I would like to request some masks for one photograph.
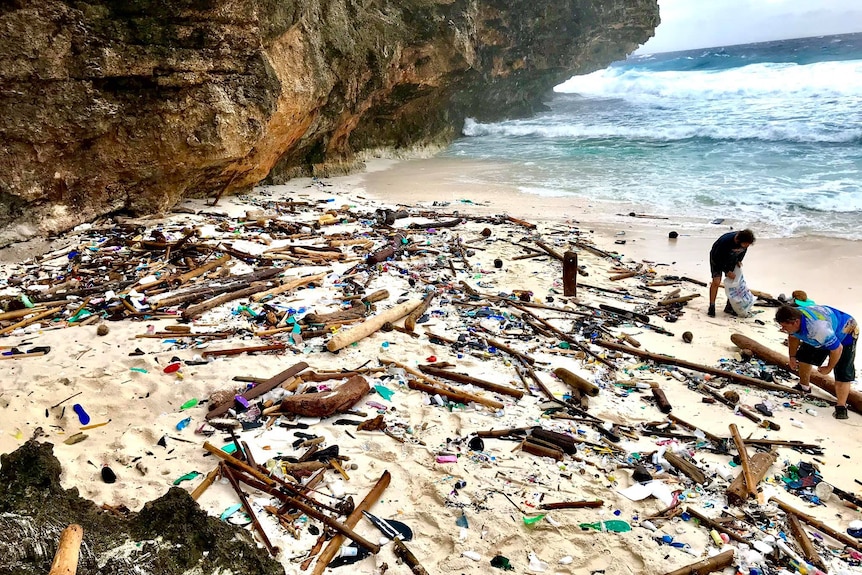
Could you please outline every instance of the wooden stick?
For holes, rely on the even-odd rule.
[[[751,466],[752,484],[756,486],[761,481],[768,471],[771,466],[776,460],[776,455],[772,452],[758,452],[751,457]],[[729,503],[733,505],[741,505],[746,501],[749,494],[748,488],[744,481],[744,474],[741,473],[734,479],[726,490],[726,495]]]
[[[429,575],[428,573],[415,556],[400,539],[397,538],[393,540],[394,549],[393,550],[394,554],[407,564],[415,575]]]
[[[724,439],[692,424],[687,422],[676,416],[672,414],[667,414],[667,418],[671,421],[692,430],[700,429],[707,438],[714,443],[718,445],[722,445],[724,443]]]
[[[257,282],[245,288],[223,294],[204,301],[198,304],[186,308],[182,313],[183,319],[193,319],[205,312],[218,306],[232,301],[250,296],[266,289],[267,283],[263,282]]]
[[[473,402],[481,404],[493,409],[501,409],[505,406],[503,403],[466,392],[455,390],[445,386],[441,387],[422,383],[413,379],[408,382],[408,388],[418,390],[434,395],[438,394],[442,396],[461,403],[465,403]]]
[[[277,344],[272,344],[257,346],[242,347],[216,350],[205,350],[202,355],[205,357],[228,356],[237,355],[244,353],[271,351],[277,351],[286,349],[286,345],[282,343],[275,343]]]
[[[62,531],[59,539],[58,548],[53,560],[50,570],[49,575],[76,575],[79,559],[79,552],[83,537],[83,528],[77,524],[71,524]]]
[[[810,538],[803,528],[799,519],[796,515],[791,513],[786,516],[788,525],[793,538],[797,541],[807,562],[808,562],[822,570],[826,569],[825,564],[817,552]]]
[[[433,299],[436,295],[436,291],[430,291],[425,297],[419,305],[409,313],[407,315],[405,319],[404,327],[411,332],[413,332],[415,328],[416,322],[429,307]]]
[[[460,383],[468,384],[497,393],[511,396],[519,399],[523,397],[524,392],[507,386],[496,384],[464,374],[456,373],[444,369],[426,365],[420,365],[419,368],[421,372],[432,376],[453,381]]]
[[[623,279],[629,278],[637,275],[641,272],[635,271],[629,271],[614,275],[609,277],[609,280],[613,281],[617,281]]]
[[[374,504],[378,501],[390,482],[391,476],[388,471],[384,471],[380,478],[374,486],[363,499],[355,508],[351,514],[345,519],[344,524],[350,527],[355,527],[363,516],[362,511],[369,511]],[[331,538],[318,558],[311,575],[321,575],[326,568],[329,562],[335,557],[345,538],[342,534],[338,533]]]
[[[741,543],[750,544],[750,540],[743,537],[719,523],[707,517],[698,511],[690,507],[686,507],[686,512],[697,519],[701,524],[710,529],[714,529],[719,532],[725,534],[730,538]]]
[[[418,379],[427,382],[427,384],[423,384],[415,380],[408,381],[408,385],[411,389],[415,389],[423,391],[427,393],[436,394],[465,403],[474,402],[496,409],[501,409],[505,406],[503,403],[466,392],[453,389],[427,376],[407,365],[391,359],[385,358],[379,358],[380,362],[386,364],[393,364],[409,373]]]
[[[221,467],[217,466],[207,474],[203,481],[192,491],[191,498],[197,501],[200,497],[215,481],[219,475]]]
[[[771,384],[755,378],[720,369],[683,360],[661,354],[653,353],[633,348],[603,339],[596,339],[593,343],[603,347],[657,362],[676,366],[726,378],[738,383],[742,383],[751,386],[776,391],[781,391],[798,395],[803,394],[784,385]]]
[[[585,500],[580,501],[568,501],[549,503],[543,503],[538,506],[540,510],[578,509],[585,508],[598,508],[603,506],[604,502],[601,500],[595,500],[591,501]]]
[[[751,465],[746,447],[735,423],[732,423],[728,426],[739,454],[742,468],[742,472],[749,495],[756,495],[757,490],[753,478],[751,470]]]
[[[661,300],[658,305],[663,307],[670,306],[677,303],[686,303],[700,296],[700,294],[693,294],[691,295],[683,296],[674,298]]]
[[[772,496],[771,501],[773,501],[785,512],[796,516],[804,522],[820,530],[844,544],[862,552],[862,543],[855,539],[841,532],[836,530],[819,520],[789,505]]]
[[[577,252],[571,251],[565,251],[563,258],[563,292],[565,297],[577,297],[577,277],[579,269],[578,264],[578,256]]]
[[[288,504],[294,506],[307,515],[324,523],[352,540],[361,546],[376,554],[380,549],[379,545],[368,540],[354,531],[352,528],[343,523],[336,520],[331,517],[296,499],[297,498],[288,498]]]
[[[242,395],[246,400],[250,400],[264,394],[292,378],[310,366],[304,362],[299,362],[265,381],[246,391]],[[206,415],[206,419],[210,419],[222,415],[228,411],[232,406],[232,402],[227,402],[211,409]]]
[[[330,352],[334,352],[362,339],[376,332],[385,324],[394,322],[408,314],[419,305],[422,301],[410,300],[409,301],[398,304],[378,314],[367,319],[362,323],[352,328],[336,332],[329,341],[326,346]]]
[[[260,301],[269,296],[283,293],[292,289],[306,285],[324,279],[328,272],[302,277],[289,280],[276,287],[256,294],[251,297],[251,300],[256,302]]]
[[[279,551],[277,547],[273,546],[259,521],[246,496],[229,466],[223,463],[221,471],[222,475],[227,478],[234,490],[237,494],[246,512],[252,520],[252,525],[257,532],[268,551],[274,557],[278,555]]]
[[[495,347],[519,359],[523,362],[529,365],[535,365],[535,359],[504,344],[488,337],[478,336],[490,345]]]
[[[173,288],[179,287],[194,278],[203,275],[208,272],[225,264],[232,258],[229,254],[200,266],[188,272],[175,276],[167,278],[164,281]],[[153,284],[149,284],[148,287],[163,283],[158,281]]]
[[[0,320],[16,319],[22,317],[35,313],[42,312],[45,308],[43,304],[41,304],[31,308],[25,308],[9,312],[0,313]]]
[[[56,314],[66,306],[56,306],[43,311],[32,317],[23,320],[0,330],[0,335],[4,335],[13,331],[30,325],[44,318]]]
[[[572,388],[579,392],[584,393],[589,396],[594,397],[598,395],[600,391],[598,387],[580,376],[564,368],[557,368],[552,371],[557,377]]]
[[[722,570],[732,564],[734,557],[734,550],[732,549],[714,556],[680,568],[667,573],[664,575],[704,575]]]
[[[706,476],[704,472],[693,463],[667,450],[664,455],[665,459],[675,468],[684,474],[697,484],[702,484],[706,483]]]

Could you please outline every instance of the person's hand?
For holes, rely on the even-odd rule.
[[[818,367],[818,372],[823,375],[827,375],[831,372],[833,368],[827,365],[828,366],[822,366]]]
[[[728,278],[732,280],[735,279],[736,275],[734,272],[727,272],[726,275]]]
[[[790,369],[794,371],[798,369],[798,362],[796,358],[795,357],[791,357],[790,359],[789,357],[789,365]]]

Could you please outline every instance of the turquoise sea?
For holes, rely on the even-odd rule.
[[[594,73],[573,78],[558,87],[547,103],[547,111],[530,118],[488,124],[467,120],[462,137],[444,152],[445,157],[492,161],[504,168],[476,176],[512,186],[527,194],[588,197],[594,203],[638,205],[655,214],[680,217],[725,218],[781,236],[820,235],[862,240],[862,33],[633,56]]]

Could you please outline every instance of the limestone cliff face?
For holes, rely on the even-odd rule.
[[[242,191],[264,180],[278,182],[297,174],[323,173],[352,168],[355,153],[363,149],[446,143],[456,136],[466,116],[487,120],[534,112],[552,87],[574,74],[592,71],[626,55],[651,36],[658,21],[657,0],[397,0],[5,0],[0,11],[0,245],[31,235],[57,232],[110,212],[152,213],[168,209],[181,198]]]

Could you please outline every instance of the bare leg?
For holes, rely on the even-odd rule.
[[[835,385],[837,404],[839,406],[846,406],[848,397],[851,390],[851,382],[840,382],[836,380]]]
[[[716,300],[719,287],[721,280],[721,276],[712,278],[709,288],[709,298],[710,296],[709,304],[714,305]]]
[[[808,388],[810,385],[810,377],[813,366],[799,361],[798,366],[798,373],[800,381],[800,385],[804,388]],[[849,393],[849,387],[848,390]]]

